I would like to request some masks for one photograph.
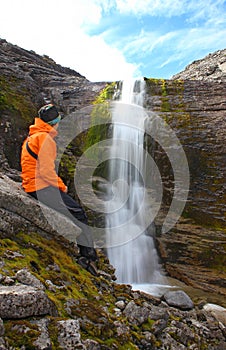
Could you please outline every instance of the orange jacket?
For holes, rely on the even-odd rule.
[[[51,186],[57,187],[65,193],[67,187],[63,182],[61,178],[57,174],[55,168],[55,163],[57,151],[56,150],[56,144],[53,138],[57,135],[57,131],[51,126],[43,121],[39,118],[35,118],[35,122],[33,126],[32,124],[29,129],[30,130],[28,138],[24,142],[22,147],[21,160],[22,173],[21,173],[23,189],[27,192],[33,192],[42,189],[46,187]],[[29,146],[34,153],[38,155],[38,159],[37,160],[30,155],[26,148],[26,142],[28,141]]]

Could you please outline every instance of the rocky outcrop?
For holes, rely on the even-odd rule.
[[[8,235],[12,235],[21,230],[33,230],[43,235],[47,232],[54,235],[63,236],[71,242],[76,242],[76,237],[81,233],[81,229],[74,224],[71,220],[49,208],[35,200],[25,193],[22,189],[20,184],[10,180],[7,176],[0,174],[0,209],[1,213],[0,222],[0,230]]]
[[[215,52],[210,54],[204,58],[195,61],[188,65],[185,70],[173,76],[172,79],[191,80],[200,80],[220,82],[226,81],[226,49],[222,50],[219,50]]]

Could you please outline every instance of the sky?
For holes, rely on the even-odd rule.
[[[60,65],[72,68],[91,81],[114,81],[134,77],[161,78],[168,79],[178,73],[195,60],[204,58],[208,54],[218,50],[226,48],[226,1],[220,0],[37,0],[0,0],[0,38],[28,50],[32,50],[41,55],[47,55]]]

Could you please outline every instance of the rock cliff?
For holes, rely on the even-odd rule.
[[[196,80],[222,82],[226,82],[226,63],[225,59],[226,53],[226,49],[220,50],[210,54],[204,58],[193,62],[186,67],[185,70],[173,76],[172,79],[191,80]]]
[[[225,134],[226,82],[225,78],[226,50],[222,50],[210,55],[203,59],[190,65],[182,72],[175,76],[178,80],[164,80],[146,79],[147,87],[146,108],[155,112],[164,119],[176,134],[186,154],[190,173],[190,186],[188,199],[182,217],[177,224],[169,233],[158,235],[157,242],[161,256],[170,275],[180,279],[189,284],[197,286],[196,281],[200,287],[225,294],[226,271],[224,267],[226,263],[225,244],[226,203],[225,190]],[[164,203],[166,207],[170,205],[174,192],[174,179],[172,169],[165,151],[161,147],[150,140],[148,148],[155,160],[162,175],[164,191]],[[162,221],[162,213],[156,221],[157,227]],[[208,74],[210,66],[215,66],[215,70]]]

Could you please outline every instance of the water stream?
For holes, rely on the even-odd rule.
[[[148,204],[146,200],[145,171],[145,151],[143,147],[144,141],[144,127],[145,113],[143,107],[143,100],[145,92],[145,83],[143,80],[123,81],[120,101],[116,103],[112,116],[113,130],[112,145],[110,150],[109,173],[110,187],[108,196],[112,198],[107,202],[108,210],[108,215],[106,216],[108,255],[111,264],[115,267],[116,271],[117,282],[122,283],[128,283],[134,285],[161,284],[165,281],[159,262],[152,235],[154,228],[151,224],[147,230],[147,210]],[[151,222],[151,215],[149,214],[148,220]]]

